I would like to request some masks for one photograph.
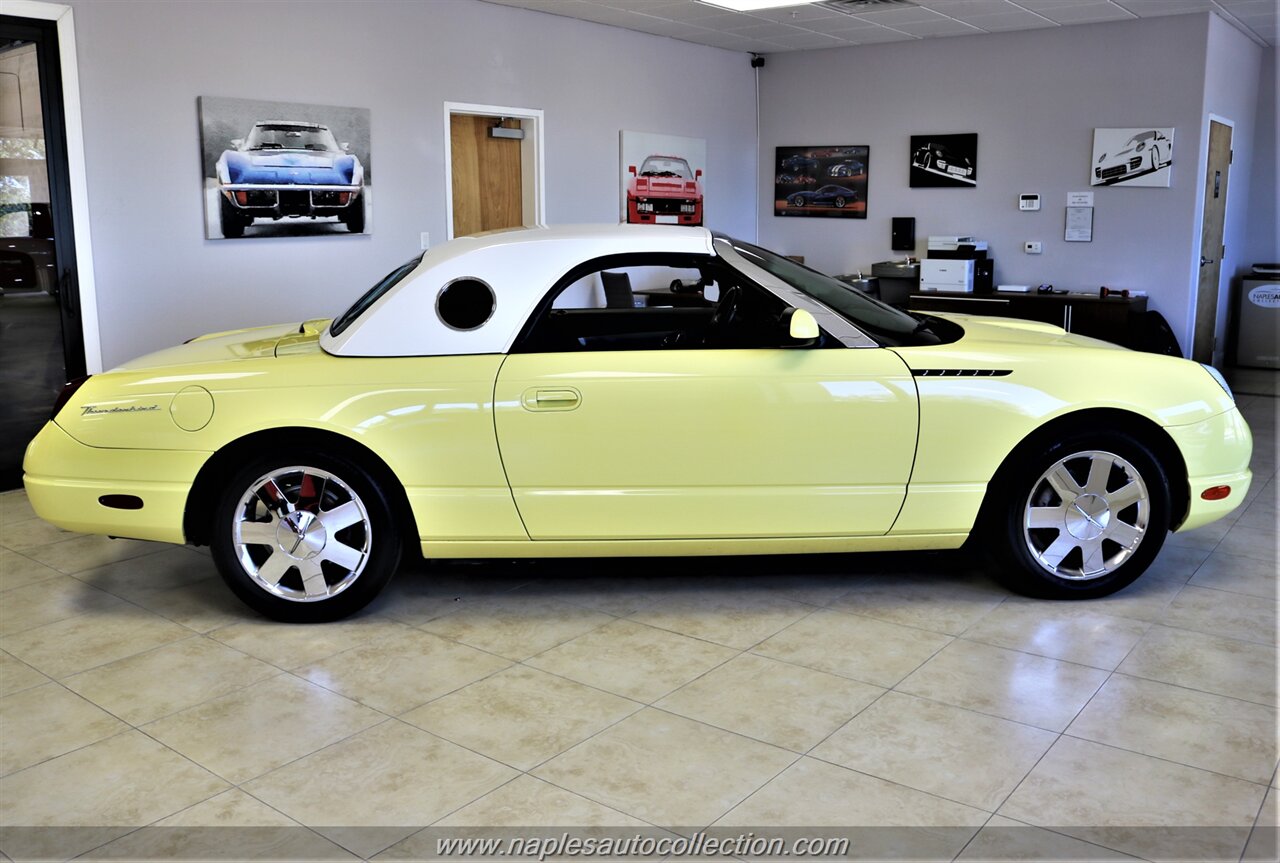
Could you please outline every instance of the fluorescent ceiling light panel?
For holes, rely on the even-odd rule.
[[[705,3],[741,12],[746,12],[781,7],[809,5],[815,0],[701,0]]]

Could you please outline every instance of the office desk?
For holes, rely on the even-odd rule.
[[[646,306],[697,307],[704,307],[713,305],[712,301],[707,301],[700,290],[689,290],[674,292],[667,287],[657,288],[638,289],[633,291],[634,296],[643,298]]]
[[[1144,329],[1141,325],[1141,317],[1146,311],[1147,297],[1100,297],[1095,294],[984,293],[956,294],[930,292],[910,294],[907,305],[908,310],[928,312],[935,311],[1018,318],[1055,324],[1071,332],[1104,340],[1136,349]]]

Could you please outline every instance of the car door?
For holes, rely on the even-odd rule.
[[[784,537],[878,535],[888,532],[902,505],[917,442],[917,395],[909,369],[895,353],[881,348],[763,348],[515,353],[502,362],[495,389],[495,419],[501,456],[519,513],[533,540]]]

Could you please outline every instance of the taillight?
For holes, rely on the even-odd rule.
[[[234,192],[237,202],[243,206],[248,204],[248,195],[247,191],[241,191],[243,190]]]
[[[88,380],[90,376],[84,376],[68,382],[63,387],[55,401],[50,417],[51,420],[55,420],[62,407],[68,402],[79,388]]]
[[[347,205],[351,197],[351,193],[347,192],[339,192],[338,195],[338,201],[339,205]]]

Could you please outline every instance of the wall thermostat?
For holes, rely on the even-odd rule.
[[[1037,211],[1041,209],[1040,194],[1023,194],[1019,196],[1019,209],[1022,211]]]

